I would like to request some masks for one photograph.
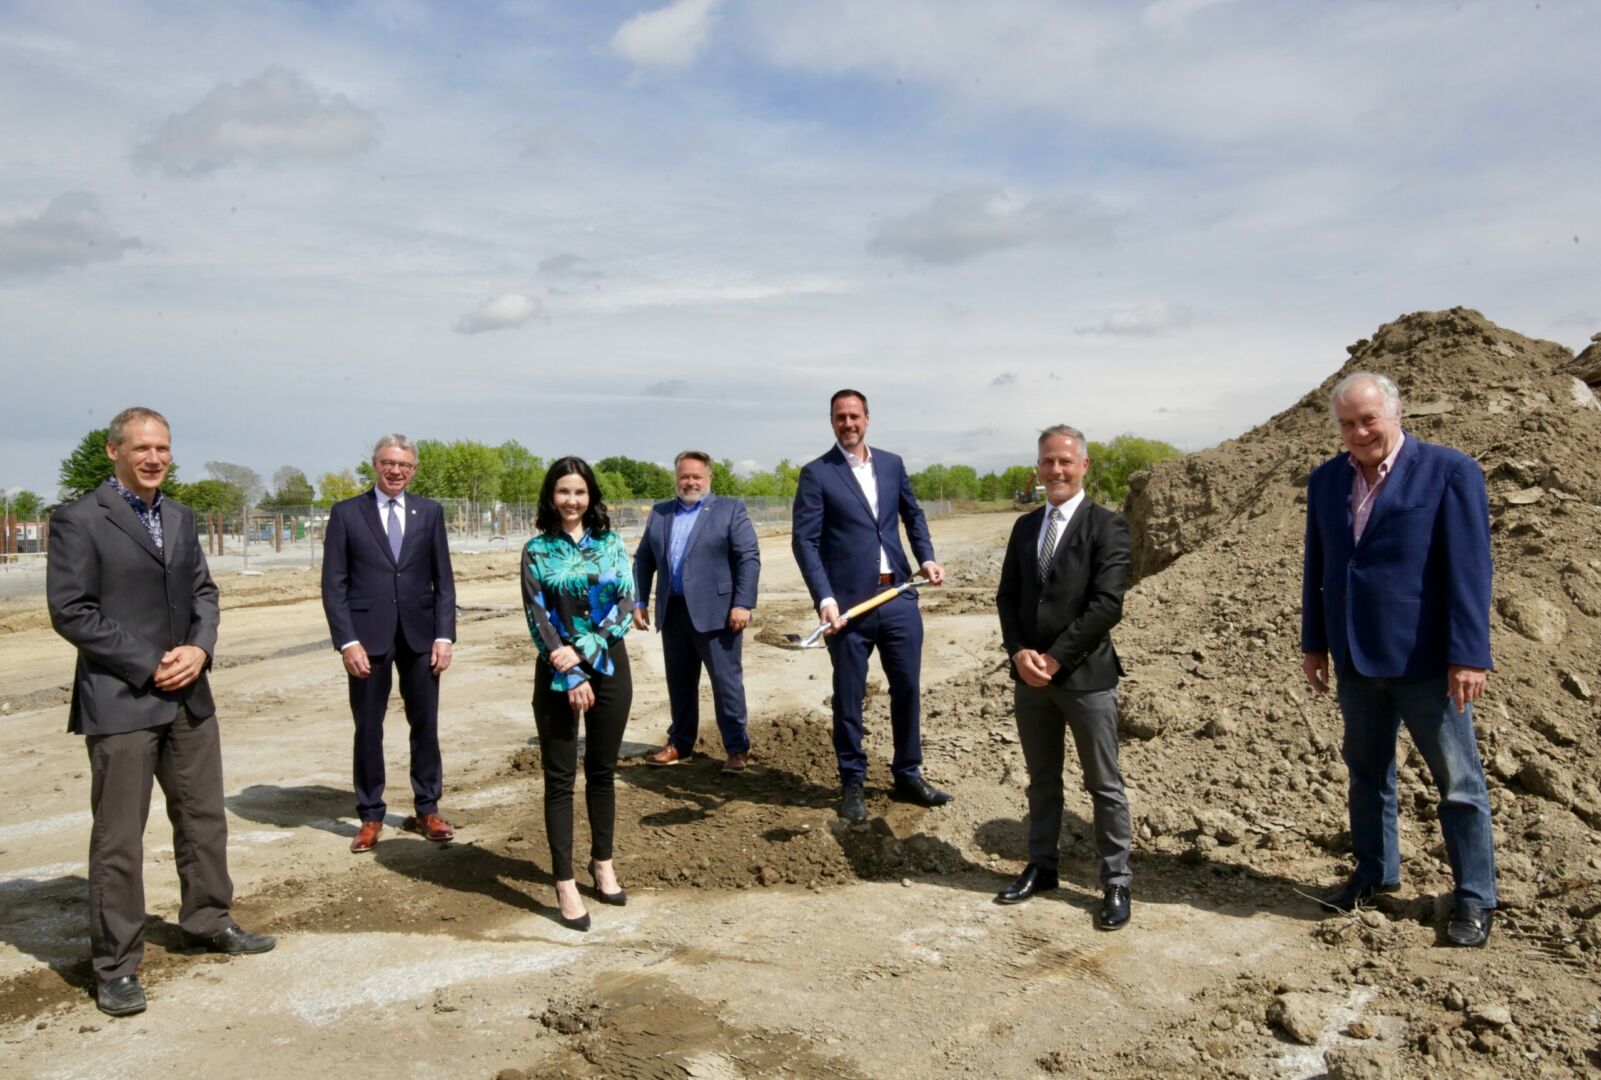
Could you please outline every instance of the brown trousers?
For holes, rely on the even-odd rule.
[[[93,819],[89,857],[89,913],[93,972],[100,982],[135,973],[143,956],[145,912],[142,839],[149,813],[153,779],[158,780],[165,795],[181,889],[180,927],[189,934],[210,937],[228,926],[233,889],[226,862],[226,826],[218,723],[215,716],[197,720],[182,706],[174,722],[151,729],[87,737]]]

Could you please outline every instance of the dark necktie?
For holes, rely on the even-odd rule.
[[[1049,522],[1045,538],[1041,547],[1038,560],[1038,579],[1043,583],[1049,575],[1054,556],[1054,551],[1061,521],[1059,509],[1052,507],[1049,512]]]
[[[387,526],[387,532],[392,555],[398,563],[403,540],[403,534],[398,501],[394,498],[390,498],[388,502],[389,512]]]

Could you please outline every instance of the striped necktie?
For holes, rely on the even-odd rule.
[[[1049,575],[1054,558],[1054,552],[1061,522],[1061,513],[1058,508],[1052,507],[1049,512],[1049,524],[1038,556],[1038,579],[1043,583]]]

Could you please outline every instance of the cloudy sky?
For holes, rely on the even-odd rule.
[[[1579,347],[1600,327],[1601,103],[1591,76],[1601,17],[1591,1],[1347,3],[1234,0],[1074,3],[1062,0],[674,0],[566,2],[0,0],[0,484],[54,494],[57,463],[86,431],[133,402],[167,413],[187,479],[209,458],[317,474],[361,460],[377,433],[522,442],[537,453],[667,459],[686,444],[765,467],[825,450],[827,395],[846,384],[871,395],[874,440],[919,466],[940,461],[991,467],[1030,458],[1032,429],[1067,421],[1102,439],[1127,430],[1198,449],[1240,432],[1289,404],[1345,360],[1344,346],[1405,311],[1468,304],[1509,328]]]

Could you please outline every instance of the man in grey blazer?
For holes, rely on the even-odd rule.
[[[182,894],[179,919],[184,946],[231,954],[266,952],[276,943],[270,936],[246,932],[231,919],[232,885],[226,862],[226,827],[218,725],[208,680],[219,624],[218,592],[200,548],[194,512],[159,491],[171,465],[170,427],[159,413],[140,407],[118,413],[109,426],[107,452],[114,464],[113,478],[55,513],[50,522],[46,594],[53,627],[78,650],[68,730],[85,736],[91,771],[91,829],[88,892],[92,960],[98,1008],[115,1017],[142,1012],[147,1004],[136,974],[143,953],[145,916],[142,845],[153,779],[160,783],[167,803]]]
[[[756,602],[760,562],[757,538],[745,508],[738,500],[717,498],[711,491],[711,456],[688,449],[674,459],[678,498],[661,502],[652,509],[635,556],[636,599],[633,624],[639,629],[650,628],[652,580],[658,577],[654,618],[662,634],[671,717],[666,745],[646,758],[649,765],[674,765],[692,756],[698,736],[700,671],[703,666],[710,676],[716,719],[726,754],[723,772],[740,773],[748,767],[750,744],[741,663],[742,636]]]

